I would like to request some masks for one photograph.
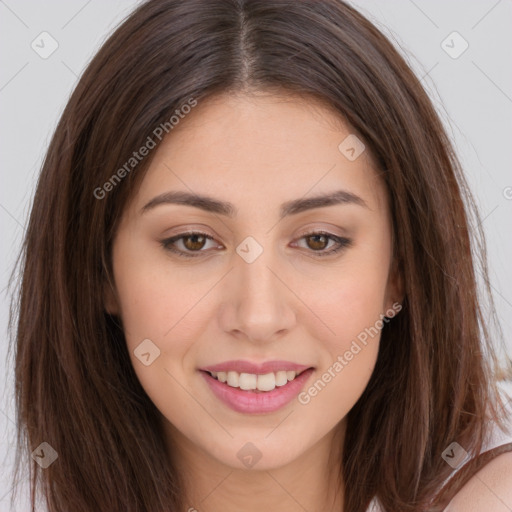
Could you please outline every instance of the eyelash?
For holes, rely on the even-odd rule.
[[[209,235],[199,231],[189,231],[161,241],[162,247],[166,250],[176,254],[181,257],[188,258],[200,257],[205,251],[201,250],[188,252],[176,249],[171,245],[175,242],[193,235],[200,235],[210,240],[215,240]],[[334,240],[338,245],[336,248],[328,250],[318,251],[312,251],[317,257],[325,257],[336,253],[352,245],[352,240],[344,237],[340,237],[324,231],[313,231],[301,235],[298,240],[314,236],[321,235],[325,236],[329,239]]]

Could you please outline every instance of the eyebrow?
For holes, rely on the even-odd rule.
[[[236,216],[238,212],[237,208],[230,202],[218,200],[209,196],[190,193],[183,191],[170,191],[161,194],[153,198],[141,209],[140,213],[143,214],[152,209],[160,205],[169,204],[176,204],[189,206],[198,208],[208,212],[214,213],[230,217]],[[366,202],[360,197],[351,192],[343,190],[338,190],[333,192],[307,198],[301,198],[289,201],[282,204],[280,210],[280,218],[300,213],[312,209],[341,204],[352,204],[364,207],[369,208]]]

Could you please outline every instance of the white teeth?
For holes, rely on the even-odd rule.
[[[261,391],[270,391],[276,388],[276,380],[274,372],[262,375],[258,375],[257,384],[257,389]]]
[[[285,371],[278,371],[277,373],[276,371],[275,383],[277,387],[287,384],[288,381],[287,376],[287,372]]]
[[[294,380],[297,375],[297,371],[282,371],[272,372],[262,375],[246,373],[239,373],[234,371],[222,372],[209,372],[212,376],[221,382],[225,383],[231,387],[238,388],[245,390],[271,391],[277,387],[283,386],[290,381]]]
[[[238,380],[238,387],[243,390],[253,390],[257,388],[257,380],[258,378],[256,374],[241,373]]]
[[[239,375],[237,372],[233,371],[229,371],[228,373],[227,371],[227,384],[232,387],[239,387]]]

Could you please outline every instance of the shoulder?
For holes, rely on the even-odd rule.
[[[473,476],[456,495],[445,510],[445,512],[510,512],[512,509],[512,452],[507,452],[498,456],[488,463]]]

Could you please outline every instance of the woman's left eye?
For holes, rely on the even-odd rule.
[[[199,256],[206,251],[204,249],[208,241],[214,241],[213,237],[204,233],[198,232],[187,232],[161,241],[161,244],[165,249],[183,257],[195,257]],[[307,249],[311,249],[315,256],[327,256],[336,253],[352,244],[352,240],[325,232],[320,232],[305,233],[298,240],[306,240]],[[334,242],[333,246],[326,250],[329,246],[329,242]],[[183,246],[178,249],[178,245]]]
[[[319,232],[315,232],[304,234],[299,240],[305,239],[306,241],[307,248],[312,248],[315,255],[320,257],[332,255],[352,245],[352,240],[345,237],[342,237],[321,231]],[[328,246],[329,242],[334,242],[329,250],[325,250]]]

